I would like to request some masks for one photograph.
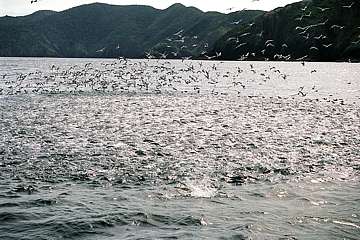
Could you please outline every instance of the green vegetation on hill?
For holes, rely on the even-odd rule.
[[[319,61],[360,60],[360,1],[318,0],[304,1],[292,4],[266,13],[256,18],[254,25],[242,24],[227,33],[216,42],[213,51],[214,52],[222,51],[222,59],[275,60],[306,60]]]
[[[116,57],[121,56],[137,58],[144,57],[146,52],[156,57],[163,56],[174,58],[185,56],[197,56],[202,52],[212,48],[215,41],[234,27],[231,23],[234,19],[241,19],[245,22],[249,22],[262,13],[261,11],[248,11],[226,14],[211,12],[205,13],[193,7],[186,7],[180,4],[175,4],[164,10],[160,10],[147,6],[118,6],[96,3],[77,7],[62,12],[40,11],[26,17],[0,17],[0,56],[42,56],[65,57]],[[177,35],[173,34],[182,31]]]
[[[208,59],[277,60],[304,60],[323,61],[360,60],[360,2],[351,0],[314,0],[297,2],[269,12],[255,11],[242,11],[225,14],[214,12],[203,12],[193,7],[186,7],[180,4],[175,4],[164,10],[160,10],[147,6],[117,6],[98,3],[80,6],[62,12],[42,11],[23,17],[0,17],[0,56],[42,56],[65,57],[117,57],[121,56],[135,58],[149,57],[172,58],[190,57]]]

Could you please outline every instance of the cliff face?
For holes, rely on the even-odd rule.
[[[163,11],[146,6],[117,6],[95,3],[74,8],[61,12],[41,11],[25,17],[0,17],[0,56],[43,56],[66,57],[116,57],[120,56],[131,57],[144,57],[144,52],[150,52],[157,57],[161,55],[169,57],[194,56],[199,55],[202,51],[211,49],[214,42],[234,26],[230,23],[233,19],[242,18],[248,22],[264,12],[258,11],[253,11],[233,13],[228,15],[214,12],[205,13],[195,8],[184,6],[180,4],[175,4]]]
[[[215,43],[213,52],[217,52],[222,51],[222,57],[225,59],[238,59],[261,60],[265,59],[274,60],[293,60],[300,59],[318,61],[332,61],[354,59],[360,60],[360,1],[314,0],[295,3],[266,13],[261,16],[257,17],[252,25],[242,25],[237,28],[230,31]]]

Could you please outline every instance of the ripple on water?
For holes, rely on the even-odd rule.
[[[1,121],[0,156],[0,218],[3,223],[0,227],[0,238],[5,239],[137,239],[141,238],[218,239],[327,239],[333,237],[357,239],[360,223],[356,214],[360,211],[359,200],[360,141],[359,106],[338,101],[330,102],[310,99],[230,96],[221,95],[161,94],[133,94],[79,93],[75,94],[13,96],[2,96],[0,100]]]

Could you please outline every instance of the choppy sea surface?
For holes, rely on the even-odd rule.
[[[154,60],[125,60],[10,58],[0,58],[0,239],[217,239],[360,239],[360,63],[241,62]]]

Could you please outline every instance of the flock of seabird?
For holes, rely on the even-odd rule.
[[[94,94],[166,94],[175,95],[179,94],[196,95],[202,94],[223,96],[228,95],[253,98],[262,97],[252,93],[260,85],[281,83],[292,77],[272,63],[258,67],[253,63],[233,64],[229,65],[220,61],[197,61],[177,60],[171,61],[164,59],[131,60],[123,58],[114,60],[108,60],[104,62],[94,61],[83,61],[76,65],[62,64],[49,66],[49,70],[43,71],[38,70],[27,73],[6,73],[1,76],[0,95],[47,94]],[[332,98],[332,96],[315,98],[319,90],[314,84],[312,88],[306,88],[302,86],[288,95],[280,95],[276,98],[292,98],[309,96],[315,101],[324,101],[344,104],[344,100]],[[314,69],[307,76],[314,74],[318,71]]]
[[[299,57],[295,57],[290,54],[285,55],[284,52],[287,52],[288,46],[287,42],[276,43],[274,39],[266,39],[264,36],[264,31],[253,33],[252,27],[256,23],[251,23],[246,26],[242,26],[249,31],[237,36],[228,38],[227,40],[232,46],[234,50],[242,49],[244,53],[237,60],[245,60],[252,56],[260,59],[269,60],[269,58],[274,60],[289,61],[289,60],[302,61],[309,59],[310,55],[306,55]],[[300,9],[300,15],[293,20],[300,23],[294,29],[296,34],[300,36],[303,41],[307,42],[310,46],[308,50],[304,49],[304,53],[307,52],[312,55],[318,53],[322,48],[328,51],[337,44],[332,42],[327,42],[328,38],[325,34],[316,35],[316,27],[328,27],[328,31],[324,32],[331,32],[338,34],[347,27],[335,24],[330,25],[327,15],[332,8],[316,6],[312,9],[318,10],[316,14],[316,18],[320,17],[324,19],[317,23],[304,26],[310,17],[311,18],[315,14],[309,9],[309,5],[307,5]],[[249,44],[249,37],[251,36],[255,37],[256,41],[260,40],[264,42],[263,49],[258,53],[252,52],[246,52]],[[352,4],[340,6],[344,9],[349,9],[354,8],[355,2],[350,3]],[[277,45],[281,47],[281,53],[276,53],[271,55]],[[360,34],[358,40],[350,43],[356,45],[360,43]],[[231,23],[234,24],[239,24],[241,20]]]
[[[224,62],[186,61],[176,64],[167,60],[152,59],[144,60],[130,60],[123,58],[100,63],[96,62],[88,62],[84,64],[74,65],[68,66],[64,65],[60,66],[54,65],[50,66],[49,71],[43,72],[38,70],[27,74],[23,73],[6,74],[2,75],[3,83],[0,89],[0,94],[11,95],[34,93],[54,94],[59,93],[103,92],[122,93],[135,93],[139,92],[146,93],[194,93],[207,92],[215,95],[220,94],[226,95],[229,92],[235,92],[240,94],[242,89],[245,89],[252,82],[258,81],[260,85],[272,79],[279,79],[286,80],[288,75],[274,66],[269,65],[268,69],[258,70],[250,63],[248,67],[242,66],[236,66],[231,70],[225,71],[220,67],[225,64]],[[250,74],[254,76],[250,79],[244,76]]]
[[[269,65],[269,69],[258,71],[251,63],[249,69],[243,69],[239,67],[233,71],[222,72],[218,70],[218,65],[223,62],[215,62],[211,64],[200,61],[188,61],[191,57],[183,57],[181,61],[185,62],[185,67],[178,68],[167,60],[168,53],[154,53],[150,50],[144,54],[148,60],[142,61],[132,61],[121,57],[110,63],[102,63],[102,67],[97,67],[91,61],[83,66],[75,65],[67,68],[53,65],[49,72],[36,71],[27,74],[21,73],[12,75],[8,73],[1,76],[3,82],[0,86],[0,95],[8,95],[30,93],[47,93],[52,94],[57,93],[72,92],[76,93],[93,91],[98,92],[120,92],[125,93],[144,92],[157,93],[166,92],[199,93],[205,90],[212,94],[225,94],[230,90],[240,94],[242,89],[247,89],[250,79],[246,80],[241,74],[251,72],[258,77],[260,85],[274,77],[285,80],[290,76],[282,72],[274,66]],[[180,44],[180,50],[190,47],[184,42],[190,40],[190,46],[198,47],[198,36],[185,37],[183,28],[165,39],[166,41]],[[306,40],[310,39],[309,30],[321,26],[325,26],[330,20],[326,19],[319,23],[306,26],[296,26],[295,30]],[[235,49],[246,47],[247,42],[242,42],[242,38],[246,37],[253,33],[248,32],[226,40],[235,43]],[[202,54],[207,60],[218,59],[223,55],[220,51],[211,56],[207,55],[209,44],[204,42]],[[301,23],[303,19],[312,15],[307,6],[301,9],[301,16],[294,19]],[[268,48],[273,48],[276,44],[273,39],[265,39],[264,48],[261,52],[264,54]],[[275,54],[274,59],[283,61],[294,60],[290,55]],[[296,94],[304,97],[307,93],[302,85]],[[249,52],[242,55],[238,60],[245,60],[250,56],[257,55]],[[339,31],[346,26],[332,25],[328,29]],[[319,7],[315,8],[325,15],[330,8]],[[326,40],[328,36],[322,35],[311,37],[316,40]],[[308,55],[296,59],[304,66]],[[354,6],[355,2],[350,3],[352,4],[341,6],[345,9],[350,9]],[[323,43],[322,46],[329,49],[334,43]],[[219,91],[219,86],[229,88],[223,92]],[[319,51],[318,47],[313,46],[308,50]],[[235,25],[241,24],[242,19],[231,23]],[[263,38],[263,32],[256,33],[257,37]],[[95,52],[104,52],[107,47],[103,47]],[[287,43],[281,43],[282,48],[287,49]],[[229,84],[224,86],[222,79],[226,79]],[[180,52],[171,52],[174,58]],[[314,68],[309,74],[317,73]],[[318,91],[315,86],[310,90]],[[255,23],[249,23],[250,29]],[[360,39],[353,44],[360,43]],[[38,0],[32,0],[32,4]]]
[[[274,39],[266,39],[264,31],[254,32],[255,22],[249,23],[244,23],[241,19],[228,23],[235,26],[240,25],[248,31],[237,36],[230,37],[226,40],[231,46],[234,52],[240,52],[237,60],[241,61],[255,59],[286,61],[304,61],[311,58],[311,55],[315,55],[320,51],[324,49],[329,51],[338,44],[328,41],[328,36],[324,34],[316,35],[316,28],[321,27],[328,27],[327,32],[338,34],[347,27],[335,24],[330,24],[327,15],[331,8],[327,7],[316,6],[313,8],[316,14],[309,10],[309,4],[300,9],[300,15],[293,20],[300,23],[294,29],[295,33],[299,35],[303,41],[310,43],[309,49],[304,49],[304,53],[309,53],[303,56],[292,56],[290,53],[284,54],[290,48],[286,42],[277,43]],[[199,52],[199,58],[206,60],[219,60],[224,55],[220,51],[210,55],[211,50],[209,47],[210,43],[200,41],[198,35],[186,35],[185,30],[181,29],[166,38],[160,45],[165,46],[161,49],[150,49],[144,53],[146,58],[161,59],[167,59],[180,58],[184,60],[192,59],[191,52]],[[263,49],[257,53],[248,51],[248,46],[251,41],[250,37],[255,37],[256,40],[260,40],[264,42]],[[311,17],[319,14],[324,19],[317,23],[304,26]],[[344,9],[350,9],[355,6],[355,2],[350,3],[352,4],[340,6]],[[104,47],[96,50],[96,53],[103,53],[107,47]],[[277,46],[281,46],[280,53],[273,53]],[[360,34],[359,39],[350,43],[355,45],[360,44]],[[182,56],[187,54],[187,51],[189,56]],[[120,48],[119,44],[116,49]]]
[[[170,50],[161,52],[155,49],[150,49],[144,53],[146,58],[158,58],[162,59],[173,58],[180,58],[180,52],[189,49],[202,49],[200,55],[203,59],[208,60],[218,59],[222,56],[222,52],[217,52],[213,55],[208,55],[209,49],[209,43],[199,41],[199,37],[197,35],[191,36],[186,36],[183,28],[165,39],[165,46]],[[245,60],[251,57],[257,57],[260,59],[269,60],[268,53],[278,45],[273,39],[264,39],[264,31],[253,33],[251,30],[255,24],[255,22],[244,24],[244,25],[249,31],[235,37],[228,38],[227,41],[232,43],[234,50],[244,49],[245,53],[240,56],[237,60]],[[319,27],[323,27],[328,25],[329,20],[326,16],[331,9],[330,7],[315,6],[313,9],[318,10],[317,14],[321,14],[321,17],[325,17],[325,19],[318,23],[305,26],[301,24],[306,22],[305,20],[315,15],[309,8],[309,4],[300,9],[300,15],[294,19],[300,23],[295,29],[296,33],[302,37],[304,41],[307,41],[312,44],[321,41],[321,45],[317,44],[309,47],[309,52],[311,55],[320,51],[319,47],[330,50],[337,43],[326,42],[328,36],[321,34],[317,36],[310,36],[315,33],[313,31],[310,35],[310,30]],[[294,58],[291,54],[284,55],[285,50],[288,48],[288,44],[284,42],[280,43],[281,47],[282,53],[275,53],[272,57],[273,60],[288,61],[290,60],[303,61],[310,57],[306,55]],[[249,37],[255,33],[255,37],[264,41],[264,48],[259,53],[251,52],[246,52],[247,45],[249,44]],[[344,30],[345,26],[334,24],[328,27],[330,31],[337,32]],[[352,2],[350,4],[340,6],[344,9],[351,9],[358,3]],[[104,53],[107,47],[105,46],[94,51],[97,53]],[[236,26],[240,24],[244,21],[241,19],[229,23]],[[182,56],[183,61],[191,59],[191,56]],[[350,43],[356,45],[360,44],[360,34],[359,39],[356,41]],[[227,11],[233,11],[235,7],[227,8]],[[31,0],[31,4],[36,2],[39,0]],[[117,50],[121,49],[119,44],[116,47]],[[256,2],[260,0],[252,0]],[[260,54],[263,56],[255,56]]]

